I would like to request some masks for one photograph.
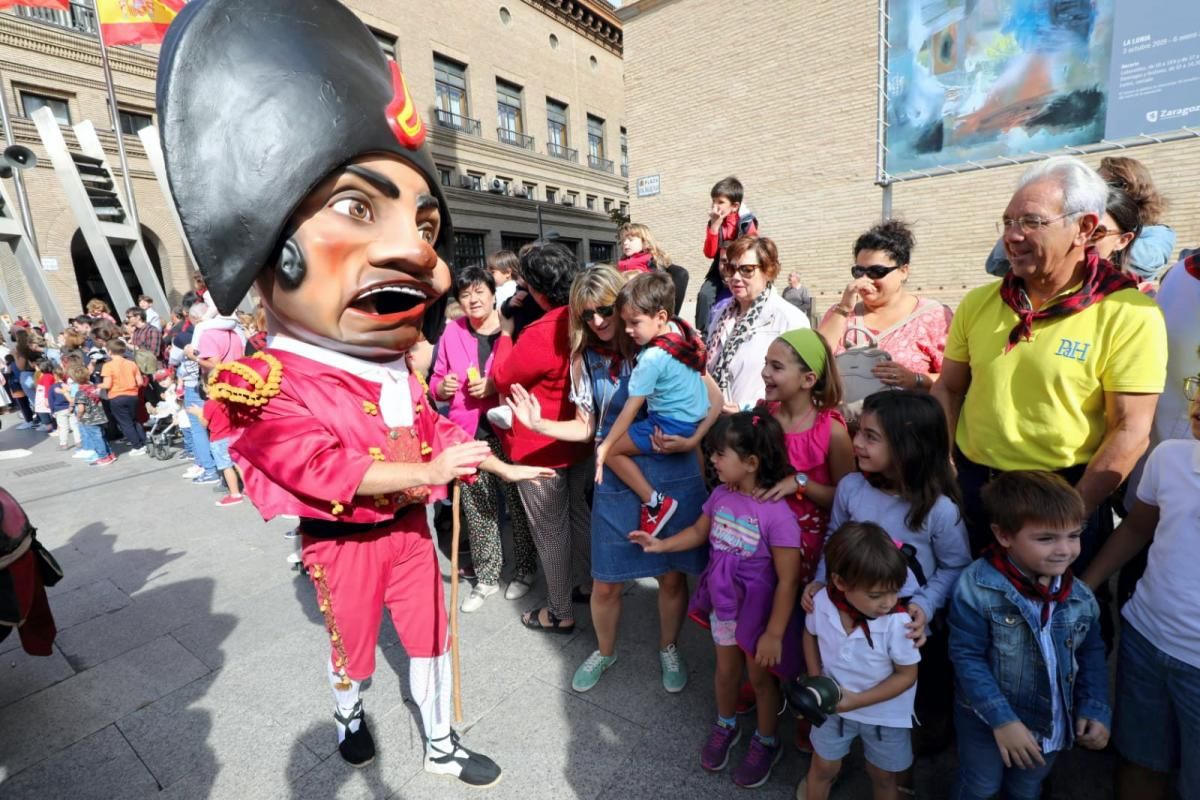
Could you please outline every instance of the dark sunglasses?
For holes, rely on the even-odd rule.
[[[735,272],[745,279],[751,278],[760,267],[762,265],[757,264],[743,265],[736,265],[725,262],[720,264],[719,268],[722,275],[727,278],[731,278]]]
[[[592,321],[594,315],[598,315],[603,319],[607,319],[613,316],[615,312],[615,305],[607,305],[583,311],[580,315],[580,319],[585,326]]]
[[[880,280],[895,270],[900,269],[902,265],[893,266],[877,265],[864,266],[856,265],[852,266],[851,271],[852,276],[856,279],[866,276],[872,280]]]

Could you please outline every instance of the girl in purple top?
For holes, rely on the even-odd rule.
[[[794,514],[783,500],[756,500],[755,493],[775,486],[791,472],[780,425],[762,406],[755,410],[720,418],[710,435],[711,461],[723,485],[714,490],[695,523],[669,539],[656,539],[642,532],[632,532],[629,537],[649,552],[673,552],[711,545],[710,558],[690,602],[689,616],[711,630],[717,653],[716,696],[718,716],[701,754],[701,765],[714,772],[726,767],[731,747],[741,738],[736,719],[737,694],[745,668],[756,693],[758,727],[748,750],[732,779],[750,789],[766,782],[782,751],[777,732],[780,695],[775,675],[788,680],[801,672],[801,618],[796,602],[799,583],[801,534]]]

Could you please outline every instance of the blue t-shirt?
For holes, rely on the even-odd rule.
[[[697,422],[705,418],[709,409],[708,395],[700,373],[683,364],[658,347],[649,346],[643,349],[629,379],[628,395],[646,397],[649,412],[671,419],[689,422]]]

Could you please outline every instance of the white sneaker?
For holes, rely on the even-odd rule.
[[[181,477],[185,479],[194,479],[205,473],[204,470],[200,465],[196,465],[189,467]]]
[[[145,446],[140,448],[136,448],[131,450],[128,455],[133,456],[142,456],[146,455],[146,450]]]
[[[488,420],[492,427],[503,430],[508,430],[512,428],[513,414],[512,409],[506,405],[499,405],[488,410],[486,414]]]
[[[517,573],[510,582],[505,593],[505,599],[510,601],[520,599],[526,595],[531,589],[536,577],[534,573]]]
[[[73,459],[84,459],[91,460],[96,458],[97,454],[92,450],[77,450],[72,456]]]
[[[487,598],[495,594],[499,591],[499,586],[494,584],[488,584],[480,582],[473,588],[468,596],[460,605],[460,610],[464,613],[472,613],[480,609]]]
[[[35,427],[36,423],[30,422],[22,422],[16,426],[16,429],[21,430],[27,430]]]

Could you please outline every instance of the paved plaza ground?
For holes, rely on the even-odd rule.
[[[60,631],[50,658],[29,658],[13,635],[0,646],[0,799],[281,798],[605,798],[790,798],[808,762],[791,748],[769,783],[752,795],[734,786],[728,774],[708,775],[698,766],[698,751],[712,718],[713,651],[706,633],[688,622],[680,646],[691,671],[691,683],[680,696],[662,690],[656,653],[657,622],[653,580],[628,585],[618,662],[592,692],[581,695],[569,689],[573,670],[595,647],[587,612],[581,607],[577,633],[553,637],[523,630],[518,613],[538,602],[542,587],[514,604],[494,595],[479,613],[461,617],[466,742],[505,767],[503,782],[483,794],[420,771],[421,741],[415,706],[407,701],[406,659],[388,622],[384,624],[375,676],[363,695],[379,751],[375,764],[358,771],[337,756],[329,690],[322,664],[329,647],[310,584],[285,564],[294,544],[283,536],[290,522],[263,523],[249,504],[220,510],[210,487],[194,487],[179,477],[188,464],[127,457],[104,469],[73,461],[43,434],[13,430],[18,418],[8,416],[0,433],[0,451],[28,448],[32,455],[0,462],[1,483],[19,499],[66,574],[48,593]],[[1049,796],[1103,800],[1111,796],[1111,755],[1068,753]],[[919,798],[946,797],[954,770],[952,753],[917,763]],[[857,756],[833,794],[836,800],[871,796]]]

